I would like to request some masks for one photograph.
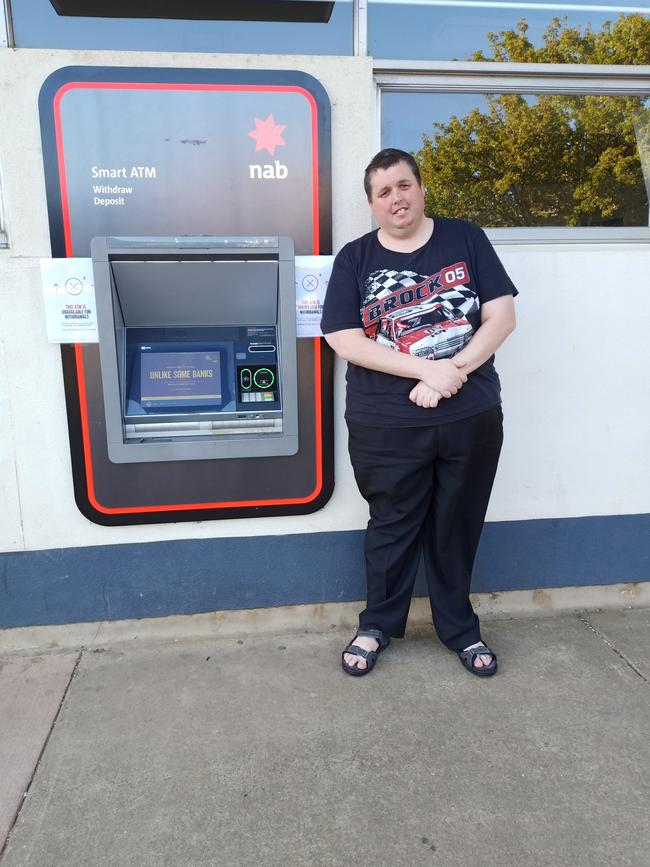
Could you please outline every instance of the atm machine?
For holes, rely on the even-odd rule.
[[[109,460],[117,464],[294,455],[299,449],[297,395],[294,252],[291,238],[268,236],[183,237],[96,237],[91,241],[99,335],[101,374]]]

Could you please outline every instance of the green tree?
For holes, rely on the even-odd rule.
[[[474,109],[463,117],[452,116],[447,123],[434,123],[432,134],[424,133],[422,148],[415,154],[427,191],[427,212],[467,218],[487,226],[592,225],[640,225],[648,223],[648,199],[638,150],[650,144],[650,111],[647,98],[635,96],[544,94],[535,95],[505,94],[487,96],[485,110]],[[636,13],[605,24],[601,31],[568,27],[565,22],[555,18],[546,30],[541,47],[536,47],[527,39],[528,24],[521,20],[514,30],[489,35],[492,57],[476,52],[472,59],[512,62],[650,64],[650,20]]]

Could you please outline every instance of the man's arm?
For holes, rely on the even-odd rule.
[[[485,303],[481,307],[481,324],[466,346],[454,356],[454,361],[464,362],[463,370],[469,374],[475,370],[491,357],[515,328],[516,324],[514,297],[508,293]]]
[[[339,253],[335,260],[324,304],[322,323],[325,331],[325,338],[334,351],[345,360],[365,368],[404,378],[423,381],[431,388],[448,397],[456,393],[467,379],[462,362],[457,364],[449,359],[430,361],[399,352],[382,345],[367,337],[361,325],[357,268],[353,260],[351,245],[346,245]]]
[[[469,374],[489,359],[515,328],[516,321],[513,295],[504,295],[485,303],[481,307],[481,324],[467,345],[453,357],[453,362],[464,361],[463,372]],[[410,400],[420,406],[427,407],[435,407],[442,395],[438,394],[422,380],[414,388],[409,395]]]
[[[428,360],[395,351],[368,338],[361,327],[326,333],[325,338],[334,351],[342,358],[359,366],[404,378],[420,380],[431,389],[446,397],[456,393],[467,379],[463,360],[452,359]]]

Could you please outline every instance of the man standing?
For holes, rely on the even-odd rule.
[[[502,444],[500,385],[493,363],[494,353],[515,326],[513,297],[518,293],[482,230],[468,221],[424,216],[424,191],[416,161],[405,151],[386,149],[378,153],[366,168],[364,183],[368,202],[379,228],[346,245],[336,257],[324,305],[321,329],[335,352],[348,361],[346,414],[351,462],[359,489],[369,505],[370,516],[365,539],[367,607],[361,612],[356,636],[343,652],[342,665],[345,672],[358,676],[368,673],[391,637],[403,637],[419,559],[423,552],[434,625],[441,641],[457,654],[468,671],[483,677],[497,673],[497,655],[481,642],[478,618],[469,601],[471,573]]]

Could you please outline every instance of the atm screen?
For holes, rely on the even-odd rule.
[[[234,363],[232,347],[220,340],[175,339],[151,340],[155,336],[168,337],[163,334],[143,334],[139,328],[131,333],[127,331],[126,344],[125,394],[125,418],[167,415],[191,415],[222,412],[234,409]]]
[[[140,403],[143,408],[180,408],[185,409],[221,406],[222,402],[221,363],[220,352],[143,352],[141,356],[140,377]]]

